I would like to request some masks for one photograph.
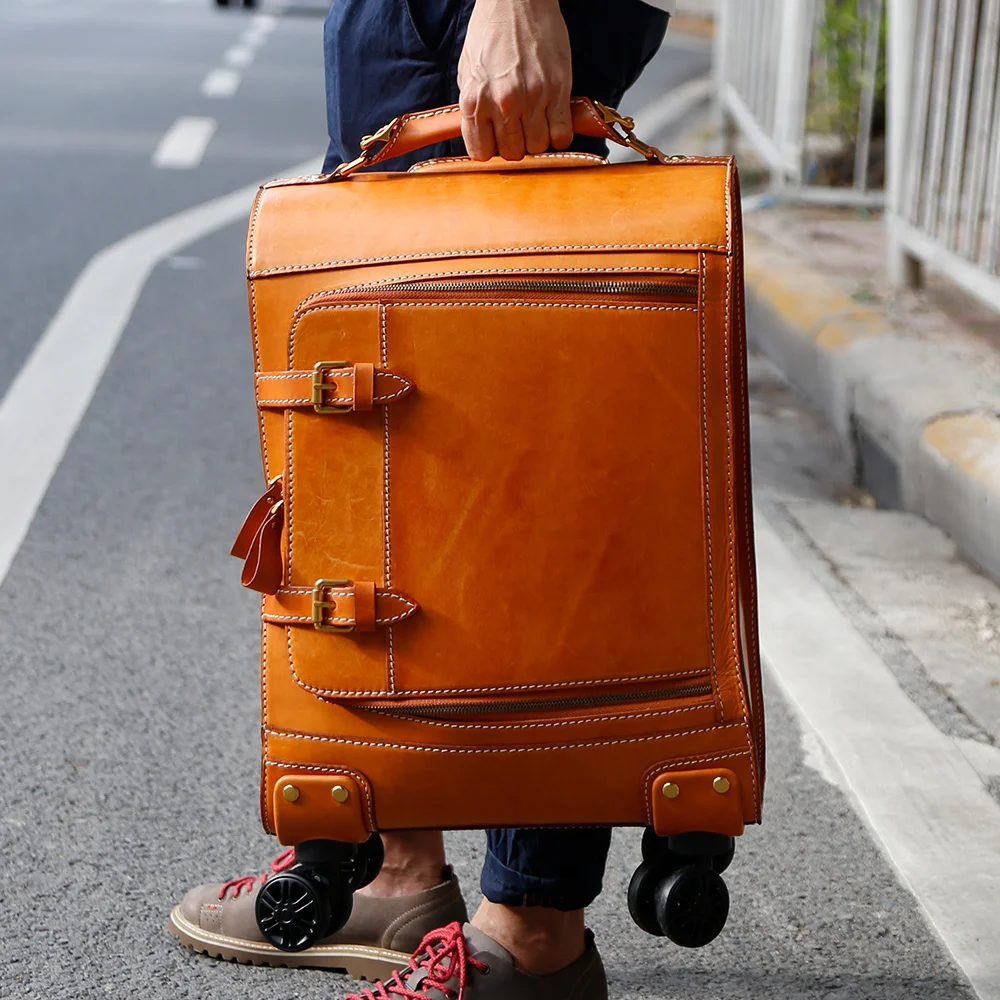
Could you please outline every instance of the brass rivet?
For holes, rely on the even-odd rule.
[[[340,803],[346,802],[349,797],[349,790],[343,786],[338,784],[333,787],[330,793],[336,802]]]
[[[288,802],[296,802],[300,796],[300,792],[298,788],[292,784],[288,784],[283,787],[282,792],[283,796]]]
[[[675,783],[667,782],[662,787],[662,794],[668,799],[675,799],[680,793],[680,789]]]
[[[730,780],[723,776],[717,776],[713,782],[713,789],[720,794],[726,794],[730,789],[731,785]]]

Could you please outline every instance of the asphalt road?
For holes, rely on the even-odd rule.
[[[256,599],[242,590],[227,546],[260,483],[243,270],[244,222],[238,221],[187,247],[155,269],[0,591],[0,997],[329,998],[347,989],[333,973],[236,967],[191,954],[165,933],[166,914],[190,884],[262,869],[276,847],[257,827],[258,701]],[[321,154],[325,145],[320,42],[322,10],[303,5],[280,10],[231,98],[203,97],[202,82],[255,20],[240,10],[218,12],[201,0],[7,0],[0,8],[0,221],[4,263],[0,277],[0,397],[12,383],[82,268],[95,252],[145,225]],[[616,997],[795,998],[958,1000],[973,993],[774,686],[769,682],[770,769],[766,824],[743,838],[729,880],[734,906],[725,935],[709,949],[687,953],[641,934],[627,917],[623,893],[639,852],[636,831],[617,832],[604,895],[591,911]],[[788,511],[804,503],[822,526],[842,512],[849,476],[830,433],[812,418],[766,364],[754,359],[753,402],[758,503],[781,534],[792,537]],[[153,167],[154,152],[178,116],[212,117],[218,126],[199,164],[187,170]],[[708,68],[708,53],[684,46],[665,48],[629,101],[633,109]],[[472,900],[482,844],[478,834],[451,835],[451,857]],[[60,382],[74,372],[52,372],[52,406],[59,407]]]

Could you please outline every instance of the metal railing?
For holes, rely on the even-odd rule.
[[[897,283],[920,284],[922,265],[928,263],[995,308],[1000,310],[1000,0],[890,0],[889,45],[889,159],[887,224],[890,238],[890,275]]]
[[[716,19],[714,67],[717,93],[726,126],[742,133],[770,169],[778,185],[802,182],[806,99],[814,4],[806,0],[721,0]]]
[[[882,35],[883,0],[860,0],[859,32],[851,47],[846,71],[843,52],[830,52],[830,42],[821,44],[828,33],[827,21],[835,12],[827,0],[720,0],[716,20],[715,71],[718,102],[730,144],[739,132],[771,171],[774,188],[807,200],[849,204],[881,204],[882,193],[869,191],[869,169]],[[852,186],[834,187],[814,182],[816,164],[834,154],[842,158],[849,154],[848,143],[854,141]],[[850,77],[846,82],[852,115],[851,135],[836,135],[831,144],[829,131],[823,120],[835,106],[843,118],[845,71]]]
[[[890,277],[897,283],[920,284],[924,264],[935,268],[1000,311],[1000,0],[785,0],[718,0],[715,46],[715,88],[731,146],[738,132],[768,167],[778,196],[837,204],[886,204]],[[814,167],[832,148],[853,139],[853,182],[837,188],[814,183]],[[874,142],[883,142],[875,120],[882,117],[884,89],[885,192],[868,190]],[[858,28],[847,43],[841,38],[831,47],[829,24],[854,9]],[[839,139],[824,139],[824,108],[839,107]],[[848,116],[856,124],[844,127],[845,73],[848,78]],[[839,149],[842,160],[850,150]]]

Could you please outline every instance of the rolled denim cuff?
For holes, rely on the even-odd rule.
[[[498,856],[509,843],[511,835],[517,836],[520,831],[499,830],[488,832],[488,847],[482,870],[481,887],[484,896],[492,902],[509,906],[540,906],[565,911],[582,909],[591,904],[600,893],[610,840],[610,829],[587,829],[576,831],[562,829],[550,831],[531,831],[530,840],[516,856],[519,869],[512,867]],[[579,836],[579,852],[565,851],[567,834]],[[554,834],[553,852],[545,850],[546,833]],[[531,868],[537,871],[552,871],[551,875],[540,876],[522,869]],[[565,865],[567,858],[574,856],[575,864]],[[557,857],[563,864],[553,864]],[[507,860],[512,860],[508,851]]]

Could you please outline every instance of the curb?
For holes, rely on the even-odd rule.
[[[905,338],[879,310],[856,302],[813,268],[793,258],[757,234],[746,233],[747,332],[751,343],[783,372],[790,382],[820,408],[854,461],[858,480],[870,491],[879,506],[922,514],[944,530],[967,557],[998,581],[1000,575],[1000,387],[941,345]]]

